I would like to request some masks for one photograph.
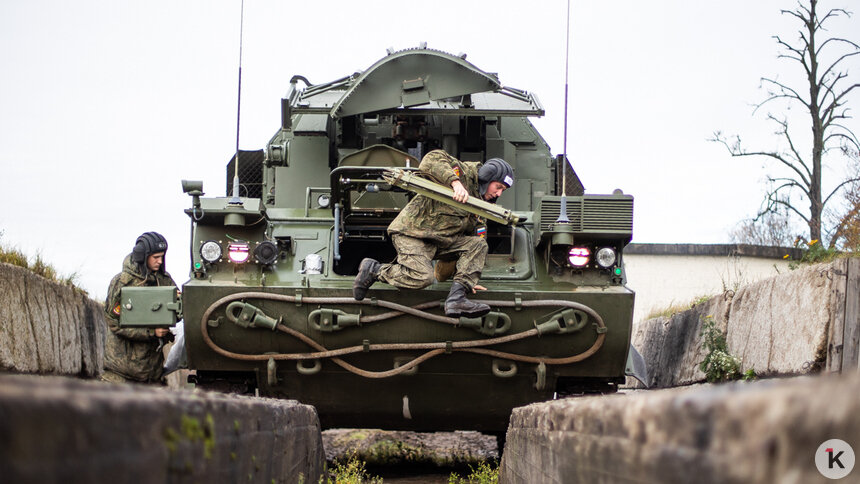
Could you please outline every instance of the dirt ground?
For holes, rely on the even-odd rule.
[[[372,429],[331,429],[323,432],[323,444],[327,461],[345,460],[353,455],[370,465],[387,465],[404,463],[444,467],[470,465],[498,458],[496,437],[473,431],[440,432],[426,433],[399,431],[387,431]]]

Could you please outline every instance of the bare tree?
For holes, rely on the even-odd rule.
[[[853,169],[851,177],[854,181],[848,185],[844,191],[843,206],[841,211],[836,213],[833,232],[831,236],[831,244],[843,250],[860,251],[860,150],[846,148],[844,152],[853,162]]]
[[[798,238],[787,211],[783,210],[766,213],[756,218],[741,221],[729,234],[732,242],[736,243],[783,247],[792,247]]]
[[[796,10],[782,10],[781,13],[791,15],[802,23],[796,44],[789,43],[778,36],[773,36],[783,52],[777,57],[797,62],[804,70],[808,85],[808,97],[800,93],[804,90],[792,87],[774,78],[761,78],[762,83],[767,89],[767,98],[756,106],[756,111],[771,102],[779,100],[786,101],[789,110],[791,104],[800,103],[811,117],[811,153],[803,155],[798,147],[800,139],[790,130],[788,116],[768,113],[767,119],[777,125],[777,134],[787,142],[787,149],[746,151],[739,136],[728,138],[717,130],[711,140],[722,143],[733,157],[762,156],[774,160],[787,169],[787,176],[769,175],[765,199],[756,219],[770,213],[786,210],[800,217],[809,226],[809,240],[820,240],[822,232],[822,215],[827,204],[840,190],[858,181],[857,177],[849,178],[836,185],[828,195],[822,196],[822,167],[825,156],[834,148],[859,148],[858,139],[842,121],[850,118],[846,104],[849,95],[860,83],[849,84],[847,70],[842,69],[846,60],[860,53],[860,46],[854,42],[843,38],[829,37],[819,44],[819,36],[825,36],[825,23],[832,18],[843,16],[850,17],[851,13],[843,9],[832,9],[822,16],[817,13],[818,0],[808,0],[808,7],[800,2]],[[820,66],[819,62],[825,57],[832,60]],[[806,210],[800,203],[805,199],[810,206]],[[791,198],[799,194],[800,200]]]

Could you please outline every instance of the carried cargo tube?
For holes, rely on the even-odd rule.
[[[227,358],[246,361],[329,359],[346,370],[366,378],[386,378],[404,373],[426,360],[443,353],[455,351],[474,353],[519,362],[552,365],[561,365],[579,362],[596,353],[604,343],[607,328],[599,314],[590,307],[572,301],[554,300],[521,301],[481,300],[486,304],[499,307],[536,307],[559,306],[581,311],[593,319],[597,337],[591,347],[578,354],[562,358],[552,358],[528,356],[494,350],[482,347],[506,343],[540,335],[546,331],[545,327],[532,329],[511,335],[479,340],[450,342],[426,343],[367,344],[331,350],[327,349],[309,337],[279,322],[275,328],[296,338],[318,351],[311,353],[250,354],[235,353],[220,347],[211,338],[208,332],[208,321],[213,312],[221,306],[242,299],[259,299],[295,303],[299,301],[299,297],[261,292],[243,292],[225,296],[212,303],[203,314],[200,321],[201,333],[205,343],[215,352]],[[380,321],[403,313],[456,326],[460,323],[459,319],[432,314],[421,310],[438,306],[438,301],[429,302],[410,307],[383,300],[369,300],[357,301],[350,297],[302,297],[300,302],[310,304],[351,304],[379,306],[395,310],[384,314],[363,318],[360,322]],[[338,356],[369,351],[399,351],[404,350],[430,350],[393,370],[373,372],[361,369],[342,360]]]
[[[382,177],[390,184],[419,194],[496,222],[507,225],[515,225],[523,221],[521,217],[502,207],[471,196],[466,202],[458,202],[453,199],[454,191],[450,188],[420,177],[416,172],[404,170],[398,168],[386,169]]]

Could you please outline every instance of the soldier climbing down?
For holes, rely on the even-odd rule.
[[[418,194],[406,206],[389,226],[388,231],[397,252],[397,261],[385,265],[371,258],[362,259],[353,287],[354,299],[363,300],[369,288],[375,281],[385,282],[399,288],[420,289],[428,286],[434,282],[433,260],[455,261],[452,287],[445,303],[445,314],[450,317],[477,317],[485,315],[490,309],[488,305],[468,300],[466,294],[483,288],[478,282],[485,263],[488,247],[483,235],[485,234],[484,220],[463,210]],[[471,195],[494,204],[504,190],[511,187],[514,181],[512,167],[502,159],[493,158],[482,164],[478,162],[462,162],[442,150],[434,150],[425,155],[419,166],[419,170],[454,190],[453,199],[464,204]]]

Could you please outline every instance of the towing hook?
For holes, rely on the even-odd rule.
[[[340,310],[321,308],[311,312],[308,317],[308,321],[316,330],[324,332],[330,332],[340,330],[347,327],[360,325],[360,320],[361,314],[350,314]]]
[[[281,322],[281,318],[276,319],[268,316],[260,309],[248,303],[240,301],[236,301],[229,304],[226,309],[226,313],[227,319],[241,327],[246,328],[265,328],[274,331],[279,323]]]
[[[540,321],[535,321],[535,327],[540,335],[551,333],[560,334],[573,333],[582,330],[587,324],[589,320],[589,314],[580,310],[568,308],[553,314],[551,316]]]
[[[462,317],[459,319],[458,326],[470,328],[482,334],[490,336],[502,334],[508,331],[511,326],[511,319],[507,314],[499,312],[491,312],[480,318],[470,318]]]

